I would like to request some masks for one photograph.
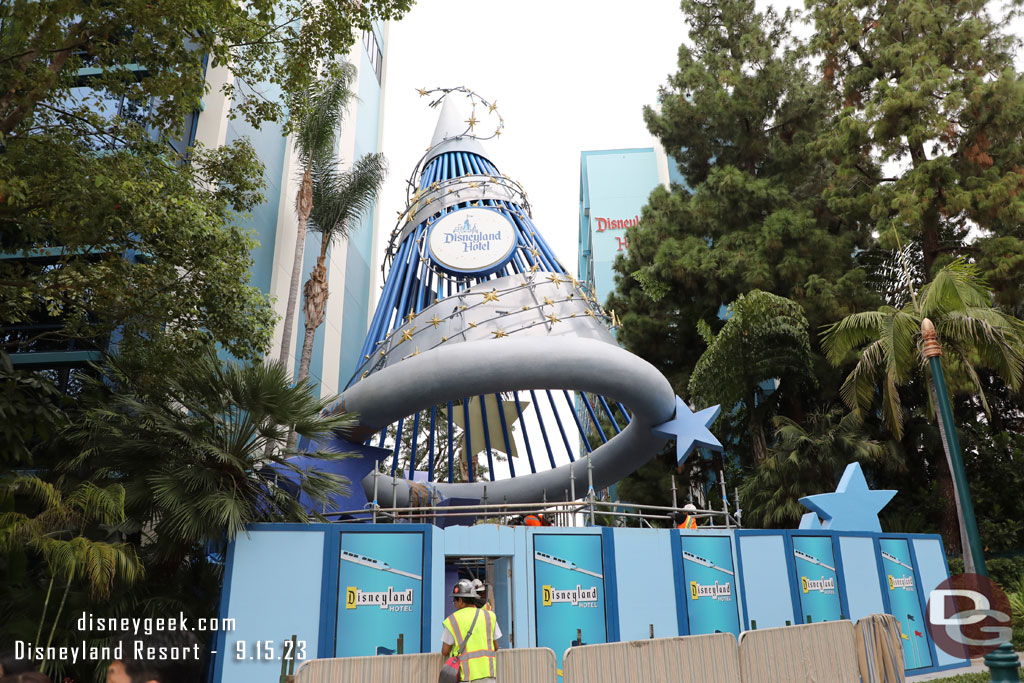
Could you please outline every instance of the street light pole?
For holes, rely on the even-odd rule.
[[[928,318],[923,318],[921,325],[922,336],[924,341],[923,355],[929,362],[934,383],[937,415],[944,436],[943,443],[946,448],[962,518],[966,533],[967,546],[963,548],[965,556],[965,571],[987,576],[983,550],[967,482],[964,464],[953,417],[940,358],[942,353],[934,325]]]

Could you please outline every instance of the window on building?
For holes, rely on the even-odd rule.
[[[363,32],[363,44],[365,48],[378,83],[380,83],[382,78],[383,55],[375,34],[372,30]]]

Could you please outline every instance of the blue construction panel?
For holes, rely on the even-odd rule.
[[[839,538],[839,546],[850,613],[849,618],[854,621],[871,614],[886,612],[877,575],[877,563],[873,537],[867,536],[841,536]]]
[[[635,640],[648,638],[653,625],[655,637],[670,637],[678,635],[671,537],[662,530],[614,528],[614,553],[619,614],[619,640]]]
[[[219,653],[218,668],[223,667],[219,683],[278,683],[281,667],[280,657],[284,641],[294,634],[305,643],[305,658],[321,656],[318,649],[322,595],[322,575],[325,535],[323,531],[268,531],[252,530],[246,535],[240,535],[234,541],[224,590],[227,596],[226,616],[235,619],[235,630],[225,634]],[[267,640],[272,642],[273,650],[264,649]]]
[[[740,560],[740,572],[748,627],[761,629],[789,625],[800,622],[794,617],[791,579],[792,575],[783,532],[769,535],[737,535]]]

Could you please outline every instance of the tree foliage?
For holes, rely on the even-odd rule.
[[[1006,256],[1020,260],[1024,235],[1024,144],[1019,133],[1024,123],[1024,84],[1013,65],[1020,41],[1003,30],[1006,18],[992,16],[997,4],[979,0],[961,2],[818,0],[810,4],[815,30],[811,44],[822,60],[822,81],[834,93],[839,108],[819,144],[827,155],[836,160],[838,171],[825,196],[836,212],[868,212],[876,230],[887,241],[894,230],[918,243],[926,277],[947,257],[968,252],[965,242],[972,227],[984,233],[968,248],[1003,280],[999,288],[1009,302],[1012,291],[1019,302],[1024,277],[998,266]]]
[[[153,537],[166,559],[177,560],[203,543],[223,544],[256,520],[305,521],[309,514],[296,497],[281,485],[282,473],[293,474],[301,491],[315,502],[326,502],[328,494],[349,485],[338,477],[315,468],[301,470],[288,459],[293,454],[266,446],[284,443],[290,430],[316,441],[352,424],[352,416],[345,414],[323,415],[334,398],[316,399],[314,387],[306,380],[292,386],[289,374],[281,363],[244,365],[225,364],[210,353],[185,363],[156,387],[145,382],[145,365],[113,360],[102,379],[92,381],[86,408],[66,436],[78,452],[62,468],[70,475],[123,482],[127,510],[138,529]],[[321,459],[339,458],[342,454],[318,453]]]
[[[319,3],[308,0],[255,0],[241,4],[232,0],[164,1],[158,5],[142,0],[127,0],[113,4],[60,0],[37,2],[17,0],[0,4],[0,79],[6,90],[0,97],[0,138],[15,134],[36,123],[43,112],[79,113],[84,107],[67,107],[67,97],[80,82],[80,69],[89,68],[94,89],[113,98],[125,97],[146,102],[146,124],[173,136],[207,93],[206,70],[229,65],[233,76],[223,87],[224,94],[234,99],[233,116],[242,116],[255,127],[265,121],[285,121],[290,104],[293,116],[302,103],[297,97],[323,74],[339,69],[337,58],[352,46],[357,29],[370,30],[372,20],[398,19],[411,6],[411,0],[377,0],[370,2]]]
[[[235,224],[235,217],[261,201],[261,164],[245,141],[211,152],[197,152],[190,165],[177,165],[165,146],[152,142],[136,127],[126,127],[121,133],[132,144],[100,153],[67,131],[10,140],[0,160],[0,249],[14,257],[0,260],[0,315],[6,322],[37,326],[4,340],[9,350],[25,350],[69,343],[104,346],[103,341],[116,333],[126,351],[140,345],[190,353],[215,340],[243,359],[261,354],[269,342],[275,317],[266,296],[247,282],[254,240]]]
[[[697,361],[689,382],[690,393],[698,407],[718,404],[730,412],[719,422],[726,424],[724,432],[736,435],[735,442],[750,433],[750,444],[756,460],[763,460],[767,454],[767,443],[763,426],[783,398],[788,396],[793,400],[815,384],[810,357],[811,353],[806,319],[800,306],[788,299],[754,289],[728,306],[727,321],[717,335],[712,334],[706,323],[700,320],[699,325],[706,331],[708,348]],[[769,382],[773,383],[772,391],[766,391],[764,385]]]

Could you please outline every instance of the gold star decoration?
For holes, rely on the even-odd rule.
[[[552,300],[548,297],[544,297],[543,304],[552,306],[554,305],[554,301]]]
[[[592,309],[588,308],[587,309],[587,315],[593,318],[595,317],[595,315]]]
[[[462,305],[458,307],[458,308],[463,311],[468,309],[468,306],[466,305]]]
[[[365,360],[369,360],[370,359],[370,355],[368,354],[365,355]]]
[[[427,90],[423,88],[418,88],[420,89],[417,89],[419,94],[421,97],[429,95]]]
[[[577,316],[577,314],[576,313],[572,313],[571,316],[571,318],[576,318]]]
[[[500,129],[501,128],[497,129],[496,129],[494,134],[495,136],[500,138],[500,136],[502,133]]]
[[[495,100],[489,107],[489,113],[494,112],[497,107],[497,101]]]
[[[435,314],[431,320],[430,322],[436,330],[438,326],[442,321],[438,318],[436,314]]]
[[[476,324],[472,322],[468,322],[468,326],[471,328],[476,328],[477,326]]]
[[[526,311],[530,309],[530,306],[528,305],[523,305],[522,308],[523,311]]]
[[[448,341],[448,338],[444,336],[442,338],[442,343],[444,343]]]
[[[475,119],[475,114],[471,114],[470,118],[466,120],[466,122],[469,126],[470,131],[474,130],[474,126],[479,122]]]
[[[409,313],[405,318],[406,322],[411,321],[415,316],[415,314],[413,313]]]
[[[499,298],[497,294],[496,289],[493,289],[489,292],[484,292],[484,302],[489,301],[498,302]]]
[[[549,275],[547,279],[558,287],[563,281],[558,276],[558,274]]]
[[[579,287],[580,283],[575,277],[570,274],[568,276],[570,281],[573,285],[575,287]]]
[[[412,329],[403,330],[402,335],[402,341],[412,341],[412,332],[417,328],[414,325]]]
[[[433,181],[429,187],[430,190],[436,190],[439,188],[439,184],[435,181],[434,183]]]
[[[539,264],[535,264],[530,267],[530,271],[533,272],[537,272],[539,269]]]
[[[414,351],[411,355],[412,356],[416,356],[420,354],[418,347],[416,347]]]
[[[369,373],[369,371],[367,371],[362,374],[361,379],[367,377]]]
[[[551,323],[555,323],[560,322],[560,321],[553,312],[550,314],[546,315],[546,317]]]
[[[508,336],[503,330],[499,329],[491,333],[494,334],[494,335],[496,339],[499,338],[507,337]]]
[[[530,247],[528,251],[535,258],[539,258],[540,254],[539,250],[535,247]]]

